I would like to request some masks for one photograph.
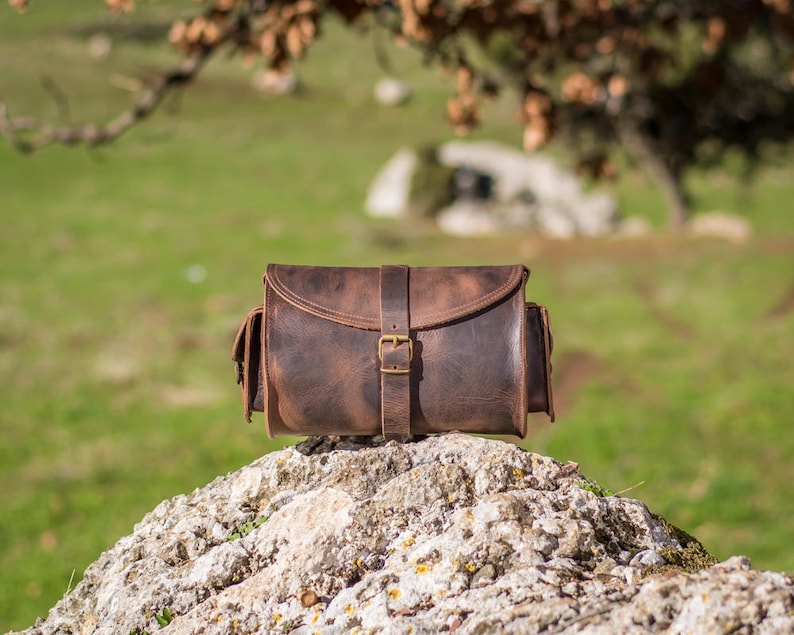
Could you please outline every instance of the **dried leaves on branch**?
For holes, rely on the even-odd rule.
[[[108,143],[114,140],[151,114],[159,105],[167,93],[177,87],[190,83],[201,69],[211,49],[205,48],[196,51],[175,69],[157,78],[152,85],[142,90],[131,108],[123,112],[104,125],[89,123],[77,125],[57,125],[50,122],[30,117],[10,117],[6,103],[0,100],[0,133],[4,134],[15,148],[24,153],[33,152],[51,144],[96,146]]]
[[[193,81],[206,59],[220,48],[228,48],[247,58],[260,59],[275,72],[284,72],[303,55],[320,34],[323,20],[333,14],[347,23],[387,29],[455,77],[446,113],[452,128],[461,135],[481,123],[480,101],[508,85],[521,94],[518,119],[523,127],[524,146],[532,151],[560,135],[575,149],[583,169],[598,177],[615,172],[609,162],[610,148],[618,143],[639,162],[647,163],[667,193],[672,210],[681,217],[686,212],[681,183],[682,172],[695,161],[719,159],[727,148],[735,148],[754,159],[768,141],[788,141],[794,131],[794,8],[789,0],[510,0],[203,0],[195,17],[175,21],[168,36],[171,44],[186,57],[185,67],[145,90],[131,110],[104,126],[86,126],[67,129],[8,115],[3,108],[0,130],[19,149],[35,150],[49,143],[107,143],[151,112],[173,86]],[[134,0],[104,0],[114,14],[134,10]],[[26,0],[8,0],[20,12],[26,9]]]

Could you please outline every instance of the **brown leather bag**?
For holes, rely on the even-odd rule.
[[[233,350],[246,420],[251,421],[251,411],[265,411],[268,435],[378,435],[405,441],[410,435],[458,430],[463,432],[526,435],[528,412],[546,412],[554,420],[550,378],[552,335],[546,307],[525,301],[525,285],[530,272],[523,266],[413,268],[389,265],[378,268],[338,268],[270,264],[264,277],[264,304],[249,312],[236,335]]]

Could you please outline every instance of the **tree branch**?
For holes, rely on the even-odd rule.
[[[633,117],[624,113],[616,118],[616,130],[621,143],[628,154],[638,165],[646,168],[666,199],[668,215],[668,223],[671,229],[679,230],[683,227],[689,216],[689,207],[680,172],[676,172],[659,148],[657,140],[642,131],[640,126]]]
[[[11,117],[6,103],[0,98],[0,132],[18,152],[29,154],[50,145],[57,144],[69,146],[78,145],[94,147],[111,143],[153,113],[160,105],[165,97],[175,89],[190,83],[197,77],[210,57],[232,35],[230,31],[211,45],[199,47],[177,67],[156,78],[153,83],[140,91],[131,108],[123,112],[104,125],[95,123],[56,125],[49,121],[28,117]]]

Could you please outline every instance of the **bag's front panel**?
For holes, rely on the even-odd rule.
[[[380,433],[379,414],[379,365],[376,352],[379,333],[339,324],[308,313],[287,302],[268,288],[266,296],[266,319],[264,351],[267,387],[267,425],[269,435],[373,435]]]
[[[524,298],[522,285],[514,294],[485,310],[443,326],[415,332],[416,342],[411,374],[412,386],[412,430],[418,434],[457,430],[468,432],[524,435],[526,428],[526,408],[522,343],[524,339]]]

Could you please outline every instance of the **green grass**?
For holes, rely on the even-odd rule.
[[[657,234],[643,239],[551,241],[528,235],[457,241],[426,227],[398,227],[365,219],[360,207],[370,178],[398,146],[450,138],[442,113],[450,87],[406,50],[392,50],[394,64],[418,90],[406,109],[376,108],[369,89],[381,74],[373,61],[371,39],[332,27],[299,70],[306,90],[292,99],[267,99],[250,94],[249,73],[234,61],[219,61],[179,100],[177,112],[162,112],[111,147],[98,150],[52,148],[28,158],[0,145],[0,630],[28,626],[79,580],[84,569],[162,499],[189,491],[292,440],[267,440],[262,421],[244,425],[229,355],[235,329],[249,307],[259,302],[261,273],[270,261],[347,265],[524,262],[532,268],[529,297],[548,305],[554,322],[558,422],[550,427],[538,416],[525,447],[580,463],[584,473],[614,492],[645,482],[628,493],[702,540],[719,557],[747,553],[758,567],[794,571],[794,506],[789,491],[794,475],[794,437],[789,430],[794,404],[792,307],[773,310],[794,286],[794,223],[789,210],[794,172],[785,162],[760,172],[748,188],[722,170],[691,175],[698,211],[717,209],[745,213],[756,232],[746,245]],[[58,3],[35,3],[28,17],[0,8],[0,94],[15,111],[51,117],[58,113],[38,78],[47,72],[68,96],[72,119],[109,118],[129,95],[109,84],[110,77],[163,66],[174,59],[163,49],[123,40],[109,60],[90,61],[78,27],[104,19],[96,0],[79,0],[63,11]],[[663,202],[644,175],[632,172],[613,188],[625,211],[663,223]],[[488,125],[474,136],[520,142],[512,105],[507,98],[488,107]],[[185,279],[189,266],[205,266],[207,279],[196,285]],[[162,21],[162,2],[145,5],[144,14]]]

